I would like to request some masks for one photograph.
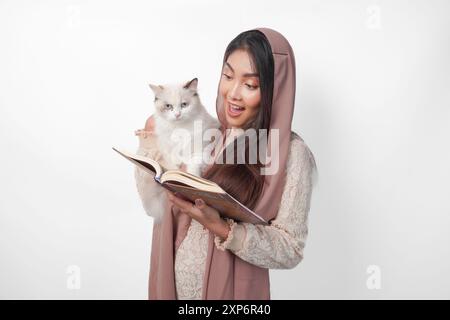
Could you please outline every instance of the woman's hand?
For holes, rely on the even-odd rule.
[[[186,201],[175,195],[171,192],[167,190],[170,203],[174,206],[179,208],[181,212],[187,214],[192,218],[196,220],[209,230],[214,234],[225,240],[228,236],[230,229],[229,225],[225,220],[221,218],[219,212],[215,209],[207,205],[203,200],[199,198],[195,200],[195,204],[189,201]]]
[[[155,125],[154,117],[152,114],[146,121],[145,128],[143,129],[136,130],[135,133],[136,136],[142,135],[145,139],[147,136],[147,135],[151,135],[154,133],[154,129]]]

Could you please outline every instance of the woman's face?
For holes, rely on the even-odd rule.
[[[252,69],[251,60],[250,55],[245,51],[239,49],[230,54],[222,69],[222,74],[219,86],[219,93],[223,99],[225,113],[227,122],[230,127],[237,128],[242,128],[247,122],[251,120],[257,115],[260,105],[261,95],[258,76],[256,70]]]

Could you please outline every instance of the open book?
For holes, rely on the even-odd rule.
[[[216,183],[180,170],[168,170],[153,159],[123,150],[119,150],[113,147],[112,149],[142,169],[154,176],[155,181],[165,188],[177,194],[186,200],[193,202],[198,198],[203,199],[206,204],[218,210],[221,216],[233,219],[237,221],[253,223],[254,224],[268,224],[267,221],[242,204],[224,190]]]

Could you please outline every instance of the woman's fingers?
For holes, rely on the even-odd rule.
[[[153,131],[155,127],[155,120],[153,115],[149,117],[146,122],[145,126],[145,130],[148,131],[153,132]]]
[[[170,202],[175,206],[180,209],[180,211],[187,214],[193,218],[199,221],[204,221],[205,219],[209,219],[219,215],[217,210],[207,205],[203,199],[199,198],[195,199],[195,204],[189,201],[184,200],[178,197],[171,192],[167,190],[167,196]]]
[[[199,198],[195,200],[195,206],[201,210],[205,209],[206,207],[206,203],[200,198]]]
[[[138,136],[142,136],[143,138],[147,138],[147,136],[149,136],[153,135],[153,131],[150,131],[142,129],[137,129],[139,130],[135,130],[135,135]]]
[[[193,208],[193,204],[190,202],[182,199],[173,195],[170,192],[168,196],[170,201],[177,206],[182,210],[189,211]]]

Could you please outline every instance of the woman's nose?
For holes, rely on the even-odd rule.
[[[231,87],[228,93],[228,98],[231,100],[240,100],[241,98],[240,92],[240,88],[239,83],[235,82]]]

